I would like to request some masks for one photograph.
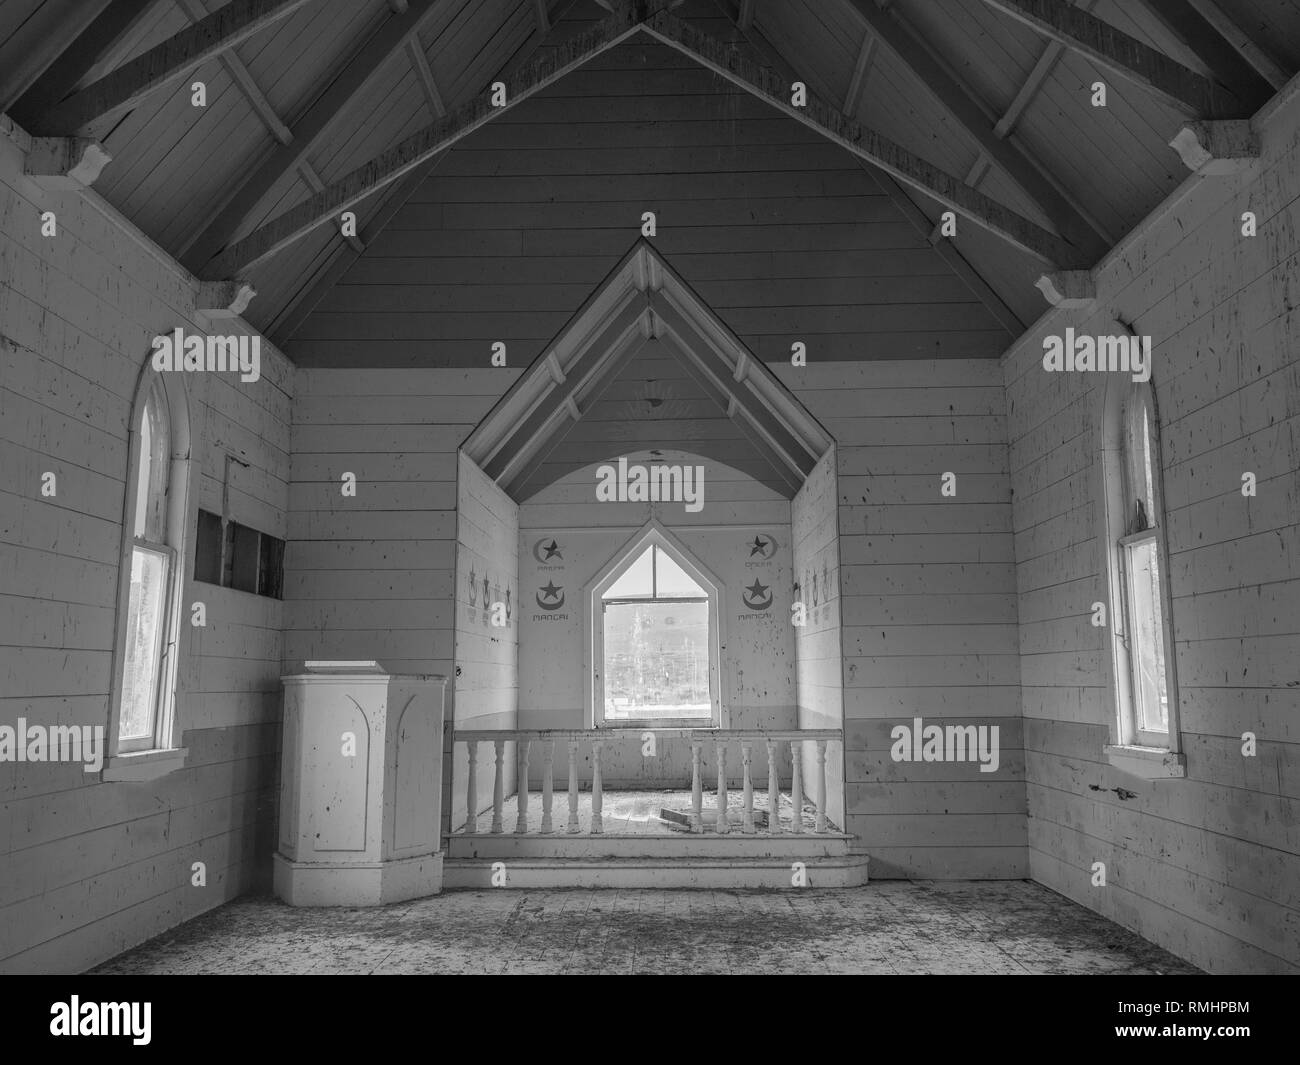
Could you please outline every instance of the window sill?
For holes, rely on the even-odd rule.
[[[149,781],[157,779],[183,767],[188,755],[188,748],[176,748],[123,753],[106,759],[101,775],[101,782],[132,781]]]
[[[1140,779],[1153,780],[1185,777],[1185,755],[1168,749],[1133,745],[1106,745],[1103,749],[1111,766]]]

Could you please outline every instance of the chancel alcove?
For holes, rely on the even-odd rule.
[[[539,884],[566,884],[574,863],[599,857],[614,884],[767,884],[788,881],[791,858],[822,863],[821,883],[861,882],[866,856],[850,856],[843,828],[843,723],[834,442],[827,432],[648,244],[641,239],[465,441],[459,456],[455,694],[452,702],[448,885],[477,884],[489,868],[483,857],[508,857],[532,863],[515,871]],[[611,604],[623,628],[607,629]]]

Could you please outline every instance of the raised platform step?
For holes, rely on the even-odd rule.
[[[444,890],[501,888],[526,889],[580,888],[743,889],[797,890],[801,887],[844,888],[860,886],[868,882],[868,855],[846,854],[838,857],[812,856],[788,859],[769,857],[681,857],[665,859],[629,858],[448,858],[444,863]]]
[[[564,859],[637,858],[668,860],[695,858],[730,861],[742,858],[791,860],[848,856],[851,837],[843,834],[744,833],[734,832],[722,835],[712,833],[657,835],[638,833],[608,833],[596,835],[484,833],[455,835],[447,839],[446,854],[449,859],[489,859],[551,858]]]

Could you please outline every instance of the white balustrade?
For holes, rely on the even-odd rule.
[[[493,794],[490,834],[504,834],[506,745],[514,742],[517,773],[514,835],[555,833],[554,760],[556,742],[568,743],[568,816],[564,831],[570,834],[581,833],[579,763],[584,743],[591,749],[590,835],[605,833],[603,748],[613,741],[640,744],[642,729],[606,729],[598,730],[495,730],[454,732],[453,742],[466,744],[466,819],[460,834],[479,835],[478,788],[478,744],[491,743],[495,752]],[[732,831],[728,818],[728,746],[738,745],[742,764],[743,802],[742,835],[759,834],[754,804],[753,747],[762,742],[767,758],[767,824],[764,834],[801,833],[807,831],[803,823],[803,743],[815,744],[815,778],[812,791],[816,809],[814,833],[828,833],[826,767],[828,742],[842,740],[841,730],[760,730],[654,729],[656,740],[684,739],[689,744],[691,771],[690,828],[693,834],[703,832],[703,746],[712,740],[717,773],[715,832],[724,836]],[[529,828],[530,791],[529,778],[532,744],[541,744],[541,828]],[[781,824],[780,744],[788,742],[792,763],[791,786],[792,819],[788,829]]]

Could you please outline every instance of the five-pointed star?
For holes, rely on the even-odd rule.
[[[751,558],[755,555],[762,555],[767,546],[767,542],[761,537],[757,535],[751,545]]]
[[[746,587],[746,591],[752,599],[759,599],[765,596],[769,588],[763,585],[756,579],[755,583],[751,586]]]
[[[546,553],[544,561],[548,561],[553,557],[557,556],[561,558],[564,557],[560,553],[560,549],[558,544],[554,539],[548,544],[543,546],[543,549]]]
[[[556,599],[563,586],[554,586],[553,581],[542,587],[539,591],[548,599]]]

